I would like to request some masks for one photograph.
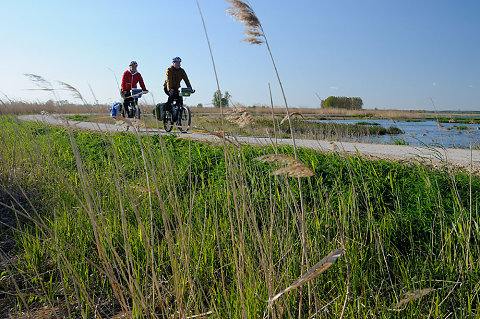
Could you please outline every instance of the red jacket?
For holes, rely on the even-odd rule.
[[[133,76],[129,69],[125,71],[122,78],[121,89],[123,91],[129,91],[133,88],[137,88],[137,83],[140,83],[140,87],[141,87],[143,91],[147,91],[141,75],[138,71],[133,74]]]

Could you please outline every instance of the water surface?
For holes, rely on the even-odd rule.
[[[442,146],[448,148],[468,148],[471,146],[476,147],[480,147],[480,124],[441,123],[439,125],[436,120],[423,120],[420,122],[408,122],[404,120],[376,119],[377,120],[367,119],[349,119],[345,120],[312,120],[315,122],[331,122],[343,124],[355,124],[359,122],[377,123],[386,128],[390,126],[395,126],[404,131],[404,134],[375,136],[359,137],[343,139],[345,141],[352,141],[383,144],[393,144],[403,142],[409,145],[418,146]],[[469,129],[460,129],[457,127],[465,127],[466,125]]]

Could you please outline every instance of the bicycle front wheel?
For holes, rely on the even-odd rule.
[[[166,110],[162,113],[164,113],[163,118],[163,125],[166,132],[170,132],[172,130],[173,124],[172,118],[172,114],[170,111],[166,111]]]
[[[188,130],[191,123],[191,112],[188,106],[183,106],[183,108],[177,122],[177,126],[180,131],[183,132],[189,131]]]

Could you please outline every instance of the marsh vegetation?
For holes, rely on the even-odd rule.
[[[334,153],[322,154],[302,149],[298,149],[298,161],[305,164],[316,175],[309,177],[291,177],[281,173],[272,175],[279,166],[254,160],[264,155],[293,157],[292,148],[264,148],[191,142],[174,137],[144,136],[122,133],[104,135],[30,123],[19,123],[14,117],[1,118],[0,153],[2,272],[0,287],[3,308],[10,313],[66,317],[108,317],[124,315],[135,317],[187,317],[200,314],[223,318],[268,316],[273,318],[292,317],[413,317],[478,316],[479,292],[479,215],[480,177],[465,171],[452,171],[446,167],[434,170],[425,165],[371,161],[356,157],[341,157]],[[343,255],[321,275],[286,293],[271,303],[265,302],[296,281],[321,259],[337,249],[344,249]]]

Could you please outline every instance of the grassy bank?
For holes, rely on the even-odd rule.
[[[2,243],[0,288],[3,307],[12,313],[58,313],[58,317],[109,317],[123,313],[135,317],[185,317],[202,314],[218,318],[299,317],[388,317],[392,318],[445,317],[479,317],[480,292],[478,207],[480,198],[480,179],[465,172],[433,171],[425,166],[377,161],[299,150],[299,159],[315,172],[315,176],[301,179],[271,175],[274,166],[254,159],[276,150],[242,146],[204,144],[168,137],[80,132],[37,124],[19,123],[12,117],[0,117],[1,239]],[[294,282],[337,247],[346,250],[339,260],[317,278],[283,295],[270,305],[265,301]],[[279,153],[292,155],[292,149],[284,148]]]

